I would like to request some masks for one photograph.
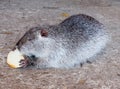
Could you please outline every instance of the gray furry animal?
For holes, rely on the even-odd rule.
[[[107,42],[108,42],[108,36],[103,25],[95,19],[87,15],[81,14],[77,14],[79,15],[74,15],[68,18],[59,24],[58,25],[50,26],[36,27],[32,28],[28,31],[25,34],[19,41],[16,45],[20,51],[26,58],[27,61],[24,61],[24,60],[20,62],[22,67],[32,66],[38,68],[72,68],[88,61],[91,61],[91,57],[95,56],[98,53],[105,47]]]

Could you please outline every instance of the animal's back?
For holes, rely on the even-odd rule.
[[[102,24],[95,19],[89,16],[82,14],[78,14],[80,15],[74,15],[68,18],[58,25],[57,29],[53,30],[54,31],[55,31],[57,36],[61,39],[62,39],[62,38],[67,40],[68,42],[70,41],[74,41],[69,44],[75,43],[78,43],[78,45],[80,41],[80,43],[85,42],[90,40],[94,37],[96,36],[94,35],[100,34],[100,33],[104,35],[106,34],[105,29],[103,25],[104,24]]]

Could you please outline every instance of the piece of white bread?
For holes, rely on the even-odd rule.
[[[20,61],[23,60],[24,60],[24,58],[20,51],[17,49],[13,50],[15,51],[11,51],[8,53],[7,60],[8,65],[13,68],[17,68],[22,67],[20,65]]]

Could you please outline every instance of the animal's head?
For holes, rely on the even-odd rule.
[[[33,57],[35,56],[39,56],[41,52],[43,52],[45,48],[43,48],[47,46],[45,45],[47,41],[44,40],[47,40],[48,34],[47,30],[39,27],[35,27],[33,28],[32,28],[24,34],[24,36],[17,42],[16,47],[25,55]]]

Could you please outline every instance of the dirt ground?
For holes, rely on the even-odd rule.
[[[0,89],[120,89],[120,1],[118,0],[64,0],[0,0]],[[29,28],[45,24],[56,24],[60,22],[69,16],[74,14],[78,14],[79,13],[83,13],[91,16],[95,18],[105,25],[111,37],[111,41],[108,44],[103,53],[97,56],[95,61],[91,64],[84,64],[83,67],[71,69],[67,70],[68,69],[13,69],[9,67],[6,63],[6,58],[9,51],[13,48],[15,44]]]

